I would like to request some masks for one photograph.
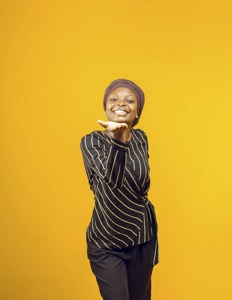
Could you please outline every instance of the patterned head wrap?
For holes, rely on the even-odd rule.
[[[135,95],[137,99],[138,111],[138,118],[135,118],[135,119],[132,124],[132,127],[136,125],[138,122],[141,115],[145,100],[145,97],[143,92],[142,89],[133,82],[129,80],[123,79],[118,79],[111,82],[111,83],[106,89],[104,96],[103,103],[104,109],[106,109],[106,102],[108,97],[111,92],[120,87],[124,87],[130,89]]]

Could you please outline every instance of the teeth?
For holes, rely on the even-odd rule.
[[[124,115],[128,114],[124,111],[122,110],[118,110],[113,112],[117,115]]]

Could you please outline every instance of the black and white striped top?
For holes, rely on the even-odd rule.
[[[153,206],[147,197],[150,183],[148,157],[148,145],[146,133],[139,129],[132,129],[131,141],[124,143],[107,136],[101,131],[95,131],[85,136],[81,140],[81,149],[90,187],[94,194],[95,203],[91,220],[87,230],[87,238],[96,244],[99,248],[120,249],[140,244],[149,241],[156,232],[152,229],[152,222],[157,223]]]

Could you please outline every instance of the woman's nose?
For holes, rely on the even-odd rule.
[[[117,105],[122,106],[120,105],[125,105],[125,101],[123,99],[119,99],[117,103]]]

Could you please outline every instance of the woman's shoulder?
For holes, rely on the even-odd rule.
[[[133,127],[132,131],[137,132],[144,134],[146,134],[142,129],[138,128],[134,129]]]
[[[145,138],[146,139],[147,139],[147,135],[146,134],[142,129],[138,128],[134,129],[132,129],[132,131],[136,136],[140,136]]]
[[[94,131],[93,131],[85,135],[81,138],[81,142],[85,141],[83,140],[98,139],[98,140],[103,142],[106,141],[104,142],[108,141],[108,137],[102,132],[104,131],[96,130]]]

